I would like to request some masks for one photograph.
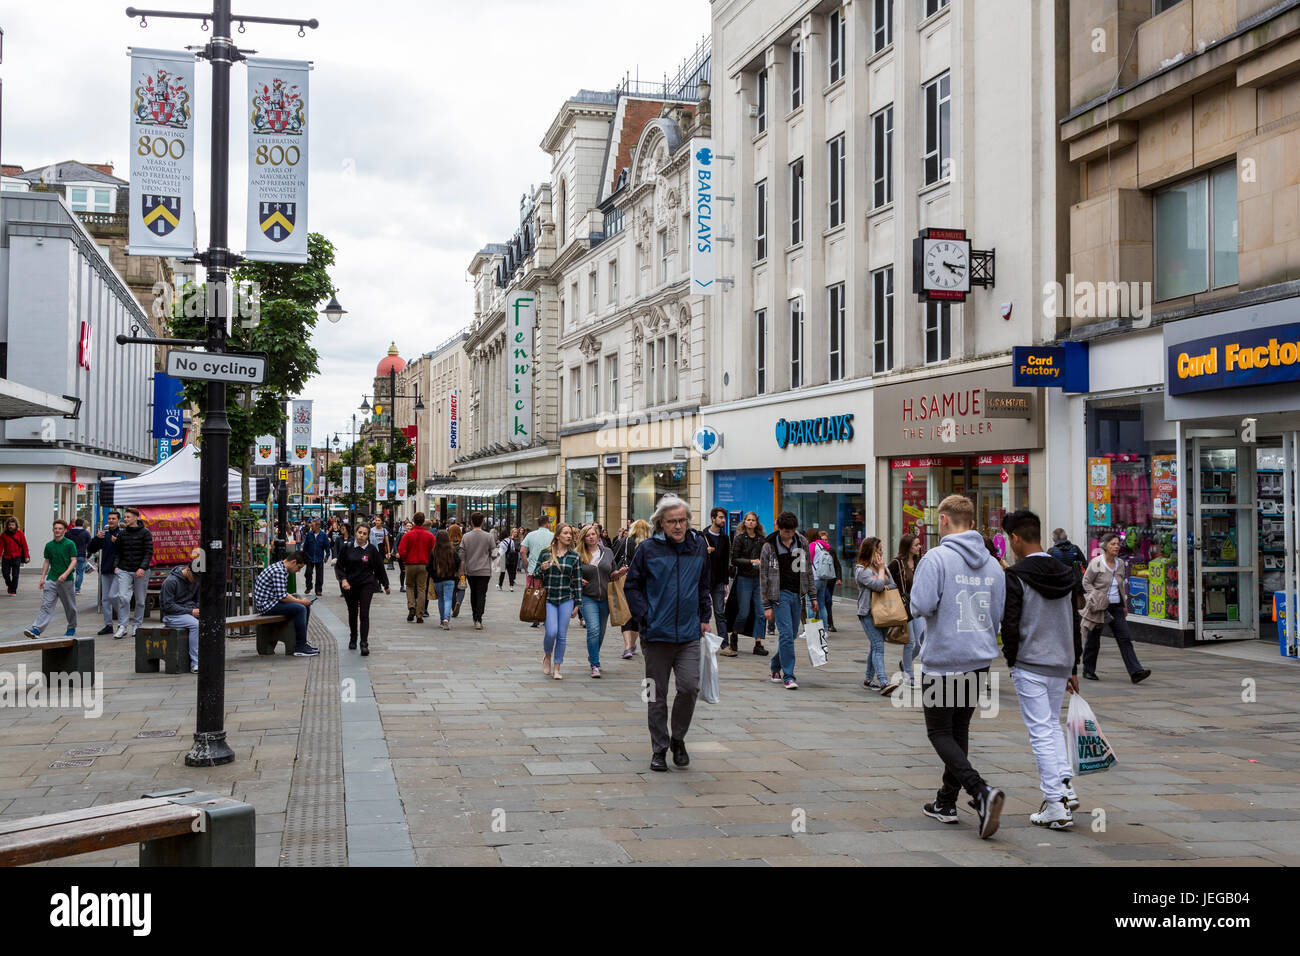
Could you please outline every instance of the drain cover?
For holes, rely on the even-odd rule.
[[[92,757],[104,754],[107,748],[103,746],[95,746],[91,747],[74,748],[65,752],[65,756],[72,757]]]
[[[135,739],[144,739],[157,738],[172,737],[176,735],[178,731],[174,730],[165,730],[143,731],[135,735]]]
[[[49,764],[49,769],[83,768],[90,767],[93,763],[95,758],[58,760]]]

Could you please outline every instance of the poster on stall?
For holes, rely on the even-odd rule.
[[[199,505],[154,506],[140,506],[140,520],[150,531],[153,546],[152,563],[160,566],[184,564],[192,560],[194,551],[198,548],[200,539],[200,526]]]
[[[1177,455],[1153,455],[1152,463],[1153,515],[1158,518],[1172,519],[1177,517]]]
[[[1110,460],[1106,458],[1089,458],[1088,463],[1088,478],[1089,525],[1094,526],[1110,527],[1111,520]]]

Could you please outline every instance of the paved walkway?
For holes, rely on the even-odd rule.
[[[473,631],[466,606],[450,632],[406,622],[402,594],[375,598],[369,659],[346,649],[345,609],[335,590],[318,603],[312,626],[327,653],[313,660],[257,657],[250,640],[228,641],[227,727],[239,760],[224,769],[194,770],[182,766],[194,720],[194,684],[189,676],[134,675],[130,642],[98,639],[107,692],[103,717],[91,721],[72,711],[0,710],[0,817],[24,816],[122,799],[162,787],[191,786],[247,799],[258,808],[259,864],[310,862],[294,832],[301,802],[325,819],[323,844],[344,843],[351,864],[731,863],[760,865],[951,864],[1140,864],[1152,860],[1270,865],[1300,863],[1300,670],[1264,643],[1181,650],[1139,644],[1140,657],[1155,675],[1138,689],[1127,683],[1113,645],[1103,649],[1100,682],[1083,688],[1121,759],[1112,770],[1077,781],[1083,805],[1072,833],[1030,827],[1026,816],[1039,802],[1033,759],[1005,669],[1001,673],[998,713],[973,724],[974,764],[1009,795],[1003,826],[994,839],[981,842],[964,807],[961,826],[944,826],[920,816],[919,805],[932,797],[940,773],[918,710],[897,707],[860,685],[866,643],[846,602],[839,602],[841,632],[831,635],[831,663],[815,672],[799,654],[800,691],[786,691],[766,680],[766,660],[747,654],[722,661],[721,703],[699,705],[689,741],[690,770],[651,774],[640,657],[622,662],[617,634],[606,638],[602,680],[588,678],[583,630],[573,624],[564,682],[541,675],[541,633],[516,620],[519,597],[491,588],[484,632]],[[326,745],[337,747],[344,787],[330,789],[325,764],[311,783],[293,765]],[[15,636],[35,612],[36,594],[0,600],[0,634]],[[103,746],[90,767],[50,768],[71,750]],[[329,719],[312,680],[339,683],[339,705]],[[77,858],[77,862],[135,862],[134,847]],[[38,666],[39,654],[0,656],[0,670]],[[341,799],[346,828],[327,822]],[[147,730],[178,731],[170,738],[139,738]]]

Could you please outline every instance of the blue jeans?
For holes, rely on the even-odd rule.
[[[738,589],[737,597],[738,607],[736,623],[736,631],[743,634],[742,625],[749,618],[749,633],[757,642],[766,634],[766,627],[758,577],[742,577],[735,578],[734,586]]]
[[[296,649],[303,650],[308,646],[307,633],[310,610],[308,606],[283,600],[272,607],[260,613],[271,615],[285,615],[293,622],[296,639]]]
[[[870,647],[864,679],[869,682],[873,680],[873,673],[882,686],[890,683],[885,668],[884,635],[877,627],[869,616],[860,615],[859,619],[869,639]]]
[[[831,611],[833,591],[835,584],[835,579],[818,579],[817,584],[817,597],[819,604],[819,618],[826,626],[828,630],[833,624],[832,609]]]
[[[914,680],[914,662],[919,656],[925,633],[925,622],[923,618],[914,618],[907,623],[909,642],[902,647],[902,657],[900,667],[904,675],[904,679],[909,683]]]
[[[581,599],[581,615],[585,625],[589,666],[600,667],[599,652],[603,642],[609,615],[609,601],[598,601],[584,595]]]
[[[75,575],[75,591],[79,593],[82,587],[85,570],[89,563],[87,558],[80,555],[77,559]]]
[[[452,616],[453,594],[456,581],[452,578],[444,581],[433,582],[432,586],[436,594],[439,610],[440,622],[450,621]]]
[[[199,619],[190,614],[180,614],[172,615],[163,615],[163,624],[169,627],[189,629],[189,651],[192,666],[197,666],[199,662],[198,653],[199,629]]]
[[[778,602],[774,607],[774,615],[778,638],[778,650],[769,663],[772,672],[780,671],[785,678],[793,680],[795,660],[794,643],[800,620],[800,598],[796,593],[782,590]]]
[[[544,653],[553,655],[554,666],[558,667],[562,664],[567,642],[567,629],[573,610],[573,601],[569,599],[559,604],[547,603],[544,642]]]

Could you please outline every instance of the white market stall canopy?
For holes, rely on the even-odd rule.
[[[199,450],[189,443],[179,451],[135,478],[100,481],[100,504],[106,507],[120,507],[128,505],[157,505],[198,503],[200,499],[201,465]],[[228,501],[235,504],[242,500],[240,472],[231,468],[229,475]],[[269,492],[269,479],[264,477],[250,479],[250,500],[264,500]]]

